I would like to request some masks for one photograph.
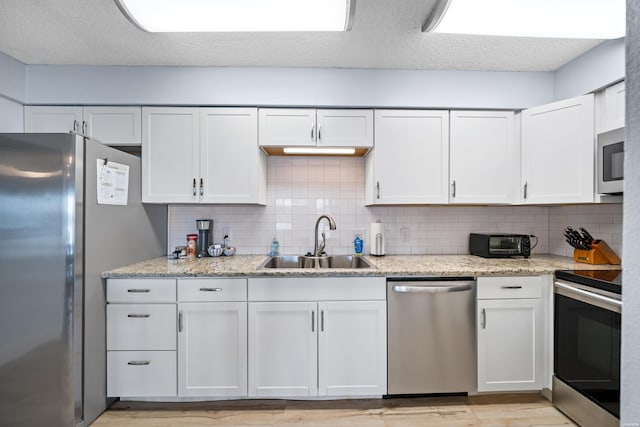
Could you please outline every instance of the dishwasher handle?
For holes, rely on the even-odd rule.
[[[422,286],[400,285],[396,285],[392,287],[393,291],[399,293],[435,293],[454,292],[458,292],[471,291],[473,288],[472,284],[463,284],[465,285],[442,286]]]

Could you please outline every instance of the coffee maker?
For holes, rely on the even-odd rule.
[[[209,219],[197,219],[196,222],[198,233],[198,237],[196,253],[197,257],[204,257],[208,255],[208,249],[212,242],[213,224],[213,220]]]

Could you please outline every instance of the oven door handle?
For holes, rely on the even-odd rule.
[[[612,312],[621,313],[622,306],[622,302],[617,300],[581,289],[556,281],[555,283],[556,293],[578,300],[582,302],[602,308]]]

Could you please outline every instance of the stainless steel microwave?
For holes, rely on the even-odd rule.
[[[623,194],[624,170],[624,127],[605,132],[597,135],[597,154],[598,180],[597,190],[599,194]]]

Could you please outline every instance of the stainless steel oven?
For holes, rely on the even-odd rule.
[[[556,272],[554,291],[554,357],[553,404],[583,427],[593,426],[602,427],[619,425],[620,398],[620,332],[622,303],[621,298],[620,271],[605,271],[574,270]]]

